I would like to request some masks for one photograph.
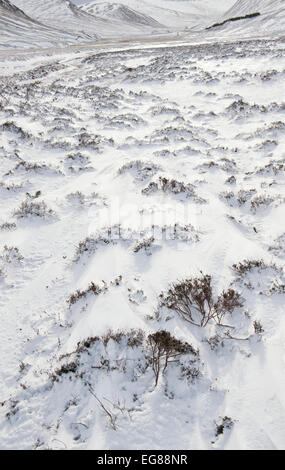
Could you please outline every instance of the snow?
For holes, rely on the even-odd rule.
[[[228,2],[212,2],[208,17],[201,20],[205,2],[160,1],[150,2],[123,1],[109,8],[106,2],[95,2],[78,10],[61,1],[29,2],[2,2],[0,70],[0,315],[0,449],[285,449],[285,404],[284,297],[285,291],[284,138],[284,46],[280,29],[282,17],[281,2],[238,2],[225,14]],[[224,293],[234,289],[240,302],[220,322],[213,318],[203,327],[185,320],[169,297],[169,288],[175,289],[187,278],[201,279],[202,275],[210,275],[215,312]],[[165,330],[188,348],[166,367],[156,383],[149,335]],[[205,31],[208,21],[251,13],[252,4],[262,17]],[[173,30],[153,36],[155,21]],[[83,28],[81,39],[74,44],[73,24]],[[114,37],[86,39],[90,33],[108,36],[115,24]],[[181,32],[192,21],[196,31]],[[62,19],[66,13],[70,30],[64,29]],[[128,22],[131,33],[119,29]],[[9,30],[11,44],[2,33]],[[268,29],[270,14],[273,27]]]
[[[68,33],[52,29],[35,21],[7,0],[0,0],[0,31],[1,35],[0,48],[2,49],[20,47],[30,47],[34,45],[42,47],[49,47],[54,45],[69,44],[72,40],[72,35]]]
[[[119,2],[99,2],[97,1],[85,4],[80,9],[96,16],[110,17],[126,16],[126,8],[130,9],[146,16],[171,29],[182,30],[186,27],[201,27],[211,20],[215,18],[218,12],[226,10],[220,10],[211,2],[181,2],[172,0],[167,2],[159,0],[151,1],[143,0],[123,0]]]
[[[51,27],[63,30],[73,34],[77,33],[80,37],[85,35],[89,40],[101,36],[113,36],[117,35],[126,28],[126,24],[116,19],[112,22],[107,22],[100,18],[96,18],[81,10],[71,3],[64,0],[49,0],[45,1],[33,0],[13,0],[15,5],[22,9],[26,13],[35,19]],[[143,29],[141,24],[139,30],[134,26],[136,25],[129,24],[129,35],[136,33],[142,33]]]
[[[224,14],[223,19],[226,19],[241,16],[253,13],[260,13],[260,16],[242,24],[238,22],[234,25],[234,30],[243,30],[245,34],[252,33],[257,30],[261,30],[268,34],[272,34],[273,31],[284,32],[285,8],[283,0],[255,0],[251,1],[243,0],[238,0],[231,9],[230,9]]]
[[[173,41],[175,37],[183,40],[196,42],[218,40],[226,40],[226,38],[261,37],[265,34],[282,35],[284,19],[284,9],[281,2],[267,2],[263,1],[255,2],[254,6],[263,14],[259,17],[224,25],[218,28],[207,30],[212,25],[234,16],[252,13],[252,2],[235,2],[193,1],[157,0],[153,2],[146,0],[123,0],[119,2],[102,2],[80,3],[76,5],[66,0],[1,0],[0,5],[1,14],[0,23],[0,50],[13,48],[22,49],[51,48],[60,48],[90,42],[103,46],[107,40],[112,42],[116,46],[118,42],[136,38],[141,42],[148,42],[153,35],[157,37],[150,42],[163,38],[163,43],[168,40]],[[226,12],[228,6],[232,8]]]

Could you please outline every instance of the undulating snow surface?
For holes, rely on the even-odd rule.
[[[13,37],[27,38],[27,52],[12,50],[0,53],[0,385],[0,449],[285,449],[285,400],[284,295],[285,225],[284,210],[285,80],[284,39],[275,37],[243,40],[233,39],[239,35],[259,36],[263,33],[247,22],[219,27],[194,36],[180,36],[121,40],[100,45],[93,43],[58,49],[48,36],[54,30],[63,38],[47,8],[44,18],[34,2],[12,2],[35,6],[21,13],[5,0],[1,2],[6,21],[22,21],[13,25]],[[109,23],[122,7],[106,8],[106,1],[93,21]],[[134,15],[133,29],[153,15],[121,1]],[[158,2],[151,6],[158,8],[167,3],[181,13],[188,2]],[[32,24],[40,31],[38,45],[31,55],[28,48],[35,45]],[[231,14],[251,14],[239,1]],[[47,53],[39,46],[54,45]],[[280,20],[276,12],[274,26]]]

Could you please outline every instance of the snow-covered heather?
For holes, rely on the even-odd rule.
[[[285,352],[284,348],[285,242],[284,202],[285,80],[284,43],[280,40],[253,40],[190,45],[141,48],[100,53],[88,48],[40,57],[2,57],[0,83],[0,298],[1,318],[0,341],[0,449],[285,449]],[[157,356],[157,346],[164,347],[163,357]]]

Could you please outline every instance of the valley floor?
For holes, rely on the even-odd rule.
[[[7,449],[285,449],[285,350],[284,339],[285,179],[285,75],[284,42],[280,40],[253,40],[131,50],[96,52],[85,50],[35,58],[2,56],[0,83],[0,299],[1,319],[0,342],[0,448]],[[230,288],[239,294],[240,305],[224,314],[223,326],[213,319],[203,328],[186,321],[167,300],[168,288],[190,278],[200,279],[211,275],[212,301],[217,302]],[[163,329],[188,346],[159,375],[156,387],[150,335]]]

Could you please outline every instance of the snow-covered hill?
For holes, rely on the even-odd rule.
[[[131,24],[138,24],[152,26],[156,28],[162,26],[155,20],[149,16],[134,10],[126,5],[121,4],[117,3],[101,2],[100,3],[94,2],[95,3],[88,4],[82,7],[82,11],[85,11],[97,17],[108,19],[116,19],[124,21]]]
[[[98,35],[97,25],[93,17],[81,11],[74,5],[70,2],[66,0],[13,0],[13,4],[23,10],[28,16],[50,27],[64,30],[75,34],[79,33],[81,35],[83,34],[92,38],[96,38]]]
[[[153,20],[149,25],[147,21],[133,22],[129,18],[124,22],[124,18],[116,17],[110,19],[106,19],[99,17],[95,17],[77,8],[73,3],[66,0],[1,0],[0,5],[0,48],[26,47],[29,48],[37,46],[42,47],[60,46],[95,40],[99,37],[130,37],[136,35],[140,35],[151,34],[154,29],[165,31],[164,27]]]
[[[195,28],[201,28],[216,17],[221,11],[225,11],[226,7],[222,8],[216,8],[214,2],[204,0],[183,2],[175,0],[164,1],[160,0],[148,1],[150,0],[121,0],[117,2],[103,2],[99,0],[84,4],[80,8],[84,11],[102,17],[114,18],[117,16],[130,18],[130,10],[134,11],[138,14],[148,18],[147,22],[151,18],[159,23],[164,25],[169,28],[177,30],[182,30],[186,27]]]
[[[254,18],[250,18],[234,22],[229,22],[222,26],[223,30],[236,34],[243,31],[247,35],[261,34],[263,33],[269,35],[277,32],[284,33],[285,31],[285,4],[284,0],[238,0],[233,7],[226,11],[222,17],[221,21],[233,18],[246,16],[255,13],[259,13],[260,15]]]
[[[244,15],[255,12],[259,12],[262,14],[269,14],[273,12],[279,12],[285,9],[284,0],[237,0],[233,6],[230,9],[226,11],[224,16],[227,17],[239,16]]]
[[[59,44],[58,45],[74,43],[101,38],[130,37],[135,36],[150,35],[155,31],[166,32],[166,27],[155,20],[125,7],[110,15],[90,15],[88,12],[78,8],[72,2],[65,0],[12,0],[9,2],[5,0],[2,4],[3,13],[1,17],[0,26],[0,45],[5,46],[26,46],[26,35],[28,38],[27,44],[33,46],[37,39],[36,35],[38,35],[38,46]],[[7,29],[11,33],[9,38],[7,35]]]
[[[75,41],[74,35],[70,33],[55,29],[39,23],[36,19],[30,17],[12,3],[7,0],[0,0],[0,48],[31,47],[37,46],[40,47],[46,47],[58,45],[69,44]]]

